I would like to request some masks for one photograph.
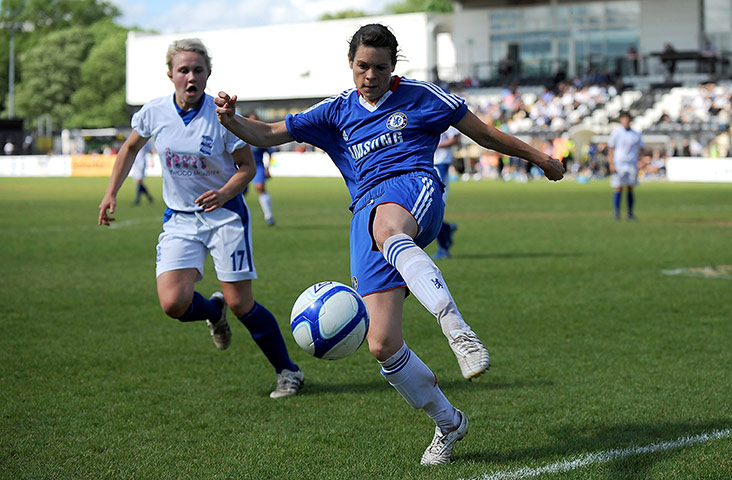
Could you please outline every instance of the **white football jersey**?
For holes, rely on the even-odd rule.
[[[215,105],[211,96],[204,94],[200,110],[187,126],[183,121],[174,102],[173,94],[147,102],[133,117],[130,125],[142,137],[152,137],[162,165],[163,187],[163,200],[169,208],[178,211],[191,212],[197,210],[195,199],[208,190],[221,188],[238,169],[231,153],[248,145],[230,132],[218,122]]]

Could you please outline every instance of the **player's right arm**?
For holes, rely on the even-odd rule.
[[[114,213],[116,206],[116,196],[124,181],[127,177],[138,153],[149,139],[148,137],[142,137],[133,129],[130,135],[124,143],[117,154],[108,186],[104,196],[99,206],[99,210],[98,225],[104,225],[109,226],[111,221],[116,220],[108,215]]]
[[[252,145],[262,147],[269,147],[283,144],[294,140],[287,130],[285,121],[273,123],[269,123],[242,117],[236,114],[235,108],[237,97],[235,96],[231,97],[222,90],[214,100],[217,107],[217,113],[219,121],[222,125],[243,140]]]
[[[610,173],[615,173],[616,171],[614,163],[614,147],[608,147],[608,153],[607,158],[609,170]]]

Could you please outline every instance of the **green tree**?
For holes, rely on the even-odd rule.
[[[126,125],[129,121],[125,99],[125,66],[127,29],[114,24],[111,20],[104,20],[92,26],[90,30],[95,40],[86,60],[80,66],[80,85],[70,98],[74,113],[65,125],[69,127],[90,128]]]
[[[0,9],[0,18],[4,22],[13,21],[24,25],[24,29],[36,32],[44,32],[62,29],[74,26],[89,26],[105,18],[116,18],[121,14],[120,10],[110,2],[102,0],[3,0]]]
[[[53,103],[62,95],[55,91],[57,85],[66,83],[65,79],[60,80],[54,68],[47,68],[54,62],[65,62],[60,71],[76,72],[73,85],[68,85],[67,97],[80,86],[78,75],[80,71],[81,62],[90,52],[91,45],[86,43],[91,37],[100,42],[102,36],[86,31],[101,20],[111,20],[120,15],[119,9],[110,2],[102,0],[1,0],[0,5],[0,22],[3,28],[0,38],[0,103],[3,110],[7,112],[9,32],[11,28],[16,28],[15,41],[15,112],[19,116],[26,112],[30,121],[26,124],[31,127],[43,100],[36,98],[30,99],[20,96],[33,90],[28,85],[46,85],[54,92],[53,99],[47,102],[45,112],[65,110],[60,106]],[[66,39],[67,35],[53,35],[67,29],[81,34],[80,39]],[[43,58],[48,47],[55,54],[68,54],[69,57]],[[119,74],[124,84],[124,68],[120,68]],[[76,58],[77,51],[81,50],[82,57]],[[68,120],[70,111],[61,117]]]
[[[16,87],[16,110],[20,116],[25,117],[27,126],[35,126],[38,116],[50,113],[54,126],[64,126],[74,113],[71,103],[71,96],[79,86],[79,82],[81,66],[93,43],[93,36],[88,28],[80,27],[72,27],[64,30],[52,32],[46,35],[33,47],[21,54],[20,59],[23,67],[22,80]]]
[[[450,13],[453,11],[453,3],[449,0],[404,0],[404,1],[387,5],[387,9],[390,13],[399,14],[417,12]]]

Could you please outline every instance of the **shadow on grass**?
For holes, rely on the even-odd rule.
[[[453,379],[448,380],[439,380],[439,385],[442,390],[446,392],[467,391],[473,392],[481,390],[488,391],[503,389],[546,387],[553,386],[555,382],[547,380],[523,381],[496,383],[476,381],[470,382],[465,380]],[[385,380],[360,383],[322,383],[308,380],[306,387],[303,391],[303,394],[340,394],[359,395],[364,393],[381,392],[385,391],[391,388]]]
[[[557,429],[550,434],[556,439],[551,445],[513,450],[499,453],[488,451],[471,453],[460,458],[464,460],[490,464],[495,469],[503,469],[512,470],[512,464],[518,463],[524,465],[527,460],[543,460],[544,464],[573,459],[589,454],[614,450],[648,446],[665,442],[672,442],[680,438],[710,433],[716,430],[732,428],[732,419],[721,419],[717,421],[698,423],[625,424],[581,428],[569,427]],[[609,478],[645,478],[644,472],[652,469],[655,461],[662,455],[666,457],[682,450],[680,447],[670,449],[640,456],[632,455],[611,460],[607,463],[610,471]]]
[[[498,382],[478,379],[470,382],[466,380],[454,379],[447,380],[439,379],[439,385],[444,392],[465,391],[474,391],[478,390],[491,391],[507,389],[514,389],[548,387],[554,386],[555,382],[550,380],[515,381],[511,382]]]
[[[571,253],[555,252],[506,252],[504,253],[480,253],[458,254],[451,257],[452,261],[491,259],[504,259],[508,260],[512,259],[529,258],[557,258],[580,257],[584,254],[576,252]]]

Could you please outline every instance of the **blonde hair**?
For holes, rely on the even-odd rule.
[[[202,55],[205,60],[206,65],[210,75],[212,66],[211,59],[205,46],[199,38],[188,38],[175,41],[169,45],[166,55],[166,62],[169,73],[172,69],[172,60],[175,55],[181,52],[193,52]]]

